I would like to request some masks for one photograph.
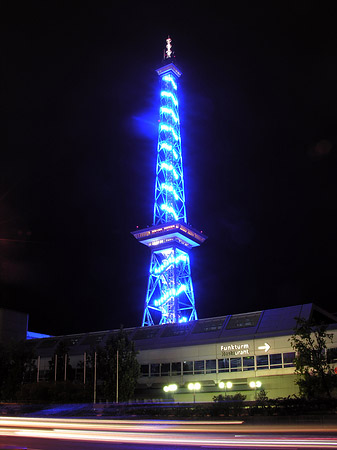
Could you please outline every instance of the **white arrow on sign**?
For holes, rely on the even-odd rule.
[[[263,346],[259,346],[258,349],[259,350],[265,350],[266,353],[270,348],[270,345],[269,344],[265,342]]]

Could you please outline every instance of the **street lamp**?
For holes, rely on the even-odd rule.
[[[188,385],[188,389],[192,391],[193,391],[193,400],[195,404],[195,395],[197,390],[198,392],[201,388],[201,384],[198,382],[194,383],[189,383]]]
[[[262,385],[263,384],[259,381],[251,381],[249,384],[249,385],[251,389],[255,389],[255,400],[256,398],[256,392],[258,387],[259,389]]]
[[[233,387],[233,383],[229,381],[225,383],[226,382],[221,381],[218,385],[220,389],[225,389],[225,398],[226,396],[227,389],[231,389]]]
[[[165,385],[163,388],[164,392],[166,393],[171,392],[175,392],[178,388],[179,387],[175,384],[171,384],[169,385]]]
[[[249,384],[250,388],[254,389],[255,388],[260,388],[262,385],[263,384],[259,381],[251,381]]]

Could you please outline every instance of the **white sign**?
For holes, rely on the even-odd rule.
[[[263,346],[259,346],[258,349],[259,350],[265,350],[263,351],[268,352],[269,348],[270,350],[270,346],[269,344],[265,342]]]
[[[248,343],[244,343],[242,344],[235,344],[221,345],[221,351],[223,356],[234,356],[249,355],[250,347]]]

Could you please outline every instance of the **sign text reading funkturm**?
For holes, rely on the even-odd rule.
[[[232,356],[245,355],[249,355],[250,351],[250,347],[248,343],[243,343],[245,344],[235,344],[221,345],[221,351],[223,356]]]

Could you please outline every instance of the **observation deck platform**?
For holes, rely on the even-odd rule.
[[[161,76],[162,75],[166,73],[171,71],[172,72],[178,77],[180,77],[182,74],[180,70],[176,67],[176,65],[171,62],[170,63],[163,66],[156,70],[157,74]]]
[[[156,225],[135,231],[131,233],[139,242],[151,248],[179,244],[185,248],[189,249],[201,245],[208,237],[201,232],[194,229],[189,225],[179,222],[170,222]]]

